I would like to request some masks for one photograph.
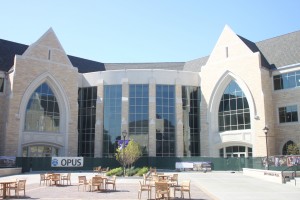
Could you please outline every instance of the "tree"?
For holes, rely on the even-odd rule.
[[[116,160],[124,167],[124,174],[125,176],[126,167],[131,165],[135,162],[136,162],[138,158],[140,158],[142,154],[142,150],[139,144],[133,140],[130,140],[128,144],[125,148],[117,148],[115,156],[116,156]]]
[[[299,155],[299,149],[297,145],[293,143],[293,144],[288,145],[287,148],[287,155]]]

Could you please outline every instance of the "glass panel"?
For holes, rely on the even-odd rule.
[[[219,131],[230,130],[240,130],[252,128],[250,126],[250,118],[249,107],[248,102],[244,94],[241,89],[235,81],[231,81],[226,88],[220,102],[219,109]],[[224,120],[223,120],[221,116],[224,116]]]
[[[293,122],[297,122],[298,120],[298,114],[297,107],[295,104],[294,106],[280,107],[278,111],[279,111],[279,121],[280,123]]]
[[[175,100],[174,102],[175,96],[175,87],[172,85],[157,85],[156,88],[156,102],[160,102],[162,104],[157,104],[156,107],[156,115],[157,119],[156,120],[156,124],[158,128],[156,130],[157,136],[156,141],[162,140],[162,148],[161,146],[157,146],[157,155],[155,156],[171,156],[175,154],[175,151],[170,144],[170,142],[175,136]]]
[[[95,134],[96,112],[97,91],[97,87],[88,87],[86,88],[79,88],[79,95],[78,103],[79,107],[78,120],[80,122],[78,125],[78,155],[81,156],[90,157],[94,157],[94,144]],[[105,128],[109,128],[107,123],[105,121],[104,126]],[[105,90],[104,91],[105,94],[109,94],[109,91]],[[105,110],[109,109],[106,106]]]
[[[4,78],[0,77],[0,93],[4,92]]]
[[[129,96],[129,99],[132,99],[132,101],[129,101],[129,112],[130,124],[129,122],[130,137],[140,144],[143,148],[143,155],[146,156],[148,155],[148,142],[149,124],[148,120],[149,106],[149,94],[148,90],[149,86],[148,85],[138,84],[131,84],[129,88],[129,94],[134,96]]]
[[[47,132],[59,132],[59,118],[60,120],[59,107],[56,98],[50,87],[49,87],[47,83],[43,83],[34,91],[29,100],[26,109],[25,118],[24,131]]]

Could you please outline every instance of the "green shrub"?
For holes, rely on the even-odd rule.
[[[145,174],[149,171],[149,168],[147,167],[142,167],[144,168],[140,168],[140,169],[137,173],[136,175],[140,176],[144,176],[142,175]]]
[[[137,173],[140,169],[141,168],[136,168],[132,167],[132,168],[126,170],[126,175],[128,176],[132,176],[136,174],[137,174]]]
[[[123,173],[123,168],[121,167],[116,168],[112,169],[105,174],[108,176],[114,176],[112,175],[121,176]]]

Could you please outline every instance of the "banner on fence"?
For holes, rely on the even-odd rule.
[[[298,155],[281,155],[277,156],[269,156],[268,158],[268,162],[266,162],[266,157],[262,158],[262,162],[266,167],[267,163],[269,166],[277,166],[275,167],[282,166],[293,166],[300,165],[300,156]]]
[[[0,167],[15,167],[16,163],[16,157],[12,156],[0,156]]]
[[[51,167],[83,167],[84,162],[84,158],[82,157],[52,157],[51,163]]]

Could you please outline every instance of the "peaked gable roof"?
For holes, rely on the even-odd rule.
[[[220,36],[207,61],[207,64],[214,62],[218,62],[222,60],[226,59],[229,57],[233,57],[251,53],[251,49],[248,48],[248,47],[234,31],[227,25],[226,25],[223,30]]]
[[[273,69],[284,66],[300,63],[300,30],[294,32],[268,39],[255,43],[238,35],[236,36],[253,52],[260,52],[262,56],[262,65],[270,69]],[[207,56],[186,62],[141,63],[103,63],[68,55],[67,56],[73,66],[77,68],[79,73],[85,73],[92,72],[109,70],[132,69],[163,69],[182,70],[198,72],[207,62],[210,56]],[[30,46],[10,41],[0,39],[0,71],[4,71],[7,72],[14,65],[14,55],[22,55]]]
[[[262,66],[267,68],[271,70],[281,67],[300,63],[300,30],[293,32],[289,33],[279,36],[261,41],[256,43],[249,40],[241,36],[237,35],[246,46],[253,52],[260,52],[262,57]],[[187,62],[184,67],[184,70],[199,71],[201,67],[207,64],[208,59],[211,55],[204,57]]]
[[[29,57],[46,60],[50,60],[55,62],[64,64],[69,66],[72,67],[72,65],[62,46],[59,41],[55,33],[51,27],[50,29],[43,34],[37,41],[29,46],[23,54],[23,56]]]

